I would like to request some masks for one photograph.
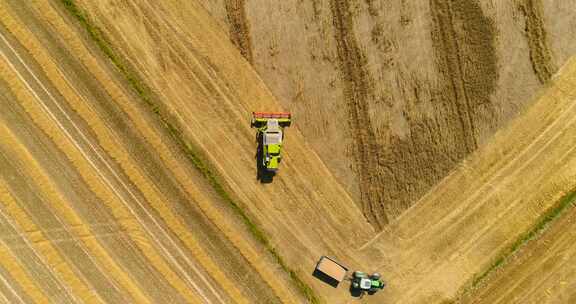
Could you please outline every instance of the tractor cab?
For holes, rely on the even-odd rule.
[[[372,294],[384,288],[386,284],[382,281],[379,273],[374,273],[369,276],[365,273],[360,271],[354,271],[352,278],[352,288],[358,291],[362,294],[366,292]]]
[[[263,142],[264,146],[268,148],[268,153],[274,156],[279,156],[283,137],[283,133],[281,128],[280,128],[278,120],[274,119],[267,120],[266,128],[263,132]]]

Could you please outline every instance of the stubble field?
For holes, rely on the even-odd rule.
[[[392,96],[408,103],[413,93],[415,112],[396,109],[414,120],[435,125],[439,129],[410,127],[372,100],[386,90],[370,80],[373,66],[384,61],[361,54],[366,49],[355,41],[348,1],[330,2],[337,36],[328,55],[337,67],[326,64],[327,74],[340,70],[333,92],[321,89],[316,94],[334,94],[333,105],[288,103],[277,87],[285,75],[279,72],[274,84],[257,62],[266,58],[258,49],[245,48],[265,40],[253,37],[245,19],[253,10],[241,11],[244,1],[225,1],[210,4],[235,23],[233,36],[197,2],[159,1],[59,1],[37,0],[26,2],[6,0],[0,3],[0,108],[0,224],[0,291],[3,302],[264,303],[445,303],[522,303],[536,299],[556,304],[573,298],[571,269],[566,267],[572,256],[574,210],[566,197],[576,186],[575,116],[576,64],[572,59],[553,77],[556,69],[568,56],[554,60],[542,42],[535,1],[526,1],[517,8],[532,20],[526,24],[527,46],[515,56],[528,60],[514,70],[504,67],[499,47],[480,53],[470,48],[503,38],[479,35],[464,43],[447,34],[470,30],[458,23],[471,13],[481,25],[488,19],[477,11],[501,12],[488,5],[469,8],[438,1],[404,10],[408,27],[427,23],[409,16],[429,8],[437,35],[409,37],[432,48],[422,56],[433,56],[427,82],[414,72],[425,59],[400,66],[403,73],[384,73],[380,82],[396,80]],[[291,109],[299,119],[287,132],[283,167],[272,183],[262,184],[256,179],[254,130],[249,129],[250,111]],[[345,282],[336,290],[310,275],[319,255],[332,255],[354,269],[381,272],[389,284],[383,292],[360,300],[351,298]],[[482,64],[486,71],[467,65],[493,56],[500,58],[496,65]],[[425,146],[424,133],[439,144],[426,153],[412,148]],[[394,142],[391,129],[409,133],[407,143]],[[446,163],[425,168],[441,155],[447,157]],[[269,63],[300,61],[280,52],[287,60],[270,59]],[[386,149],[404,145],[398,155]],[[395,172],[405,172],[407,177],[394,179]],[[320,3],[313,12],[328,12]],[[465,101],[479,104],[468,109]],[[309,100],[305,89],[301,100]]]

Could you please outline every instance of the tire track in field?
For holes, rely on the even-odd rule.
[[[131,297],[131,301],[144,304],[150,302],[133,280],[117,263],[100,244],[96,239],[104,236],[101,234],[97,234],[89,228],[93,225],[86,225],[83,221],[69,205],[59,203],[67,201],[59,192],[55,184],[51,181],[49,176],[38,162],[22,144],[18,142],[16,136],[8,130],[4,130],[5,138],[10,145],[6,147],[5,151],[14,155],[14,163],[25,164],[27,166],[20,166],[25,172],[27,178],[35,183],[38,186],[30,189],[36,193],[40,193],[44,192],[45,200],[52,210],[57,211],[55,215],[60,221],[64,221],[62,230],[68,232],[64,239],[59,239],[50,238],[51,242],[56,244],[60,242],[70,241],[74,239],[81,241],[85,250],[90,253],[90,256],[96,266],[102,265],[107,270],[104,274],[115,288],[115,292],[119,293],[118,283]],[[127,301],[127,299],[123,299],[109,300],[107,301]],[[54,230],[49,230],[43,229],[43,231],[52,234]],[[110,277],[114,278],[113,282]],[[101,270],[100,266],[97,270]]]
[[[4,303],[21,303],[25,304],[26,303],[30,303],[33,301],[22,289],[9,274],[5,273],[4,269],[0,269],[0,295],[4,301]]]
[[[349,125],[352,133],[354,158],[356,169],[359,179],[361,198],[361,206],[364,214],[377,231],[382,230],[389,220],[384,208],[385,200],[382,193],[385,189],[385,181],[379,169],[381,161],[380,150],[372,125],[369,113],[369,101],[373,88],[372,81],[366,67],[367,58],[360,48],[354,34],[353,17],[349,0],[331,0],[331,8],[340,69],[345,86],[345,94]]]
[[[66,137],[65,141],[69,141],[88,163],[89,170],[95,171],[99,179],[113,192],[113,196],[117,197],[128,210],[129,213],[133,215],[151,238],[159,244],[163,244],[150,230],[149,226],[143,223],[138,211],[142,211],[146,219],[150,219],[154,225],[159,227],[158,231],[166,236],[168,241],[173,243],[174,241],[160,225],[157,219],[151,215],[149,211],[143,206],[141,201],[136,196],[121,179],[108,162],[93,145],[79,127],[75,125],[65,112],[61,112],[73,126],[73,130],[82,136],[83,141],[97,157],[97,161],[103,161],[105,169],[109,169],[114,177],[114,181],[117,181],[122,189],[127,191],[129,196],[136,201],[136,208],[125,201],[125,198],[108,178],[87,154],[83,148],[47,107],[44,100],[38,96],[35,90],[23,79],[21,74],[16,71],[26,87],[28,92],[34,96],[27,97],[26,100],[36,100],[41,108],[37,110],[46,115],[58,126],[52,136],[62,132]],[[152,262],[156,262],[156,267],[169,279],[170,283],[175,283],[175,286],[182,294],[191,296],[186,288],[177,284],[179,282],[178,275],[171,272],[170,268],[163,261],[154,256],[155,252],[151,252],[148,248],[142,248],[144,253],[150,258]],[[196,286],[196,290],[206,303],[211,303],[208,299],[184,270],[180,269],[180,273],[183,275],[190,286]],[[178,268],[182,267],[171,252],[164,247],[164,245],[157,246],[163,251],[165,257],[172,261],[174,266]],[[48,99],[53,101],[58,105],[53,96],[40,82],[36,83],[47,95]],[[41,50],[38,46],[28,49],[37,52]],[[17,37],[30,37],[21,31]],[[198,302],[194,297],[190,297],[189,302]],[[10,30],[14,30],[18,28],[14,22]],[[3,23],[8,20],[9,15],[4,15]],[[32,77],[39,81],[31,71]],[[181,249],[176,245],[178,254]],[[33,39],[26,42],[33,42]],[[103,202],[108,202],[105,198]],[[4,41],[7,41],[3,35]],[[49,127],[46,129],[53,129]]]
[[[144,254],[144,258],[140,258],[137,262],[149,264],[165,277],[171,279],[170,284],[177,287],[179,284],[175,275],[171,276],[167,269],[166,265],[161,262],[160,257],[150,248],[154,246],[148,244],[148,240],[144,233],[137,227],[136,220],[132,218],[128,211],[119,208],[114,205],[114,193],[107,193],[103,190],[105,186],[101,184],[95,174],[87,174],[91,168],[79,158],[81,156],[70,154],[71,143],[63,144],[62,137],[57,135],[61,135],[58,129],[49,127],[46,124],[46,119],[42,120],[34,111],[30,112],[30,108],[26,108],[31,104],[29,102],[25,102],[26,98],[34,98],[31,96],[17,94],[22,91],[16,91],[15,96],[11,96],[10,101],[12,102],[21,103],[24,108],[31,117],[34,123],[45,132],[40,134],[47,136],[46,140],[50,140],[68,157],[70,161],[69,163],[71,168],[75,168],[79,174],[73,177],[78,178],[84,182],[90,189],[86,191],[92,191],[97,201],[103,203],[108,207],[115,219],[115,222],[121,226],[122,233],[127,233],[127,237],[133,238],[128,243],[124,239],[117,241],[111,243],[107,239],[108,249],[112,246],[112,251],[117,252],[120,247],[129,246],[131,250],[127,254],[123,252],[115,256],[121,261],[125,262],[124,257],[134,257],[129,253],[136,252],[141,252]],[[101,237],[103,234],[94,234],[87,238],[79,238],[83,240],[86,240],[87,244],[94,244],[99,247],[95,239],[92,243],[92,237]],[[73,230],[85,231],[85,225],[74,225]],[[89,246],[89,247],[96,258],[101,256],[97,250],[94,250],[98,248]],[[29,257],[25,258],[34,264],[41,265],[45,263],[37,262]],[[152,294],[157,294],[156,289],[149,289],[145,291]],[[55,211],[64,208],[68,204],[62,204],[62,208],[55,207]],[[158,276],[150,282],[160,282],[156,278],[161,277],[162,276]],[[41,273],[37,277],[50,277]],[[166,300],[166,298],[154,298],[158,301]],[[55,243],[60,242],[60,239],[50,240]],[[49,285],[45,278],[42,282],[45,285]],[[112,268],[107,270],[114,274],[114,268]],[[152,274],[148,271],[147,275],[156,275],[156,273]],[[133,271],[128,271],[125,275],[129,273],[136,273]],[[129,284],[127,281],[125,282],[121,282],[121,284]],[[130,258],[131,262],[135,262],[135,259]],[[145,303],[146,301],[141,301],[139,300],[138,303]],[[151,285],[159,289],[160,286]],[[94,220],[94,218],[90,218],[88,221]],[[143,284],[150,286],[148,282]],[[130,292],[130,288],[124,290]],[[52,171],[65,174],[64,172]],[[136,300],[140,297],[134,297]],[[55,302],[60,302],[63,300],[59,300]],[[133,246],[137,244],[137,248]],[[32,121],[27,124],[32,124]],[[150,261],[145,261],[146,258]],[[53,228],[49,230],[52,232]]]
[[[543,84],[549,81],[553,75],[558,69],[554,62],[551,51],[549,47],[544,21],[543,7],[542,0],[519,0],[518,8],[525,18],[525,35],[529,46],[530,54],[530,60],[534,71],[540,82]]]
[[[104,301],[87,285],[85,281],[79,278],[66,260],[44,234],[40,233],[28,234],[29,245],[37,254],[45,259],[46,264],[53,268],[58,278],[63,282],[65,287],[70,287],[72,295],[78,297],[76,301],[80,300],[86,303],[103,303]],[[14,229],[19,233],[23,233],[26,231],[42,231],[28,216],[26,212],[22,209],[17,201],[10,192],[8,187],[3,179],[0,179],[0,202],[2,205],[2,214],[6,214],[15,221]]]
[[[458,132],[461,140],[464,144],[464,149],[467,154],[474,151],[477,147],[474,123],[470,112],[470,104],[463,85],[463,77],[461,67],[461,61],[457,39],[457,34],[454,28],[453,14],[451,10],[451,0],[430,0],[430,6],[433,23],[435,27],[432,33],[433,40],[436,48],[440,71],[446,79],[450,86],[449,107],[456,113],[452,114],[459,121],[460,132]]]
[[[1,260],[0,265],[5,271],[10,273],[10,276],[8,280],[4,275],[1,275],[2,284],[6,286],[14,295],[20,299],[24,298],[31,299],[28,301],[21,300],[22,304],[31,301],[34,303],[49,303],[50,299],[31,277],[20,263],[18,260],[18,256],[10,253],[6,244],[2,241],[0,241],[0,258]],[[7,300],[3,303],[13,303]],[[20,288],[17,292],[15,288]],[[15,286],[17,283],[18,287]]]
[[[76,229],[72,231],[68,225],[64,223],[61,214],[53,212],[51,207],[60,212],[67,204],[62,204],[60,200],[51,200],[50,196],[54,193],[50,187],[38,179],[41,171],[29,170],[20,171],[23,165],[33,168],[38,164],[32,159],[26,159],[30,162],[21,162],[28,155],[27,151],[21,151],[22,146],[16,141],[11,132],[3,127],[4,140],[0,154],[0,166],[4,168],[5,176],[10,178],[5,181],[15,199],[20,204],[20,208],[29,215],[31,221],[36,225],[38,230],[28,229],[23,233],[24,238],[40,234],[45,235],[46,240],[41,243],[50,242],[70,265],[84,282],[91,287],[91,291],[97,293],[103,302],[124,302],[128,300],[120,294],[118,286],[115,281],[111,279],[110,274],[113,269],[109,267],[105,268],[94,259],[100,256],[97,252],[87,251],[91,249],[86,242],[79,242],[83,237],[73,237],[82,232],[82,229]]]
[[[231,40],[237,47],[245,58],[251,63],[253,62],[253,55],[249,23],[247,19],[245,5],[245,0],[225,0],[225,4],[229,26]]]
[[[10,281],[4,284],[9,285],[18,284],[20,288],[26,295],[26,296],[36,303],[48,303],[51,301],[44,290],[38,286],[37,281],[32,278],[32,274],[25,269],[24,265],[21,264],[19,260],[22,256],[17,254],[11,250],[9,245],[2,239],[0,239],[0,265],[4,270],[10,274]],[[0,219],[0,227],[3,226],[3,222],[5,217],[4,213],[0,210],[0,215],[3,219]],[[70,301],[61,303],[70,303]],[[27,248],[32,249],[28,245]]]

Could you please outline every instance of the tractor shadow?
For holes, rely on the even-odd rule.
[[[361,298],[363,297],[364,293],[363,291],[355,288],[354,288],[351,283],[349,289],[350,294],[352,297]]]
[[[256,178],[260,183],[265,184],[272,183],[275,173],[267,171],[263,163],[264,154],[263,149],[263,140],[262,135],[259,131],[256,136],[257,150],[255,158],[256,162],[257,174]]]
[[[312,274],[314,277],[327,284],[333,287],[333,288],[337,288],[339,284],[339,282],[331,277],[316,269],[315,269]]]
[[[359,289],[355,289],[350,283],[349,291],[351,296],[353,297],[360,298],[360,299],[364,297],[366,295],[370,296],[375,294],[378,291],[364,291]]]

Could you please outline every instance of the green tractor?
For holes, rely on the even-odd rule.
[[[386,285],[381,279],[380,273],[374,273],[369,276],[365,273],[360,271],[354,271],[352,278],[352,289],[359,292],[362,296],[365,292],[369,294],[373,294],[379,290],[383,289]]]
[[[283,133],[283,129],[291,124],[291,113],[275,112],[253,112],[251,123],[251,127],[255,127],[258,130],[257,139],[260,151],[259,156],[260,167],[268,173],[275,173],[278,169],[281,158],[281,151],[284,134]]]

